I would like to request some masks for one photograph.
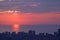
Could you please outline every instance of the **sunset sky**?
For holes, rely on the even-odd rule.
[[[12,31],[12,28],[15,31],[15,28],[17,32],[19,28],[19,31],[28,31],[28,30],[34,30],[38,32],[49,32],[50,31],[51,33],[57,30],[58,28],[60,28],[60,0],[0,0],[0,32],[9,31],[11,32]],[[21,25],[24,25],[24,27],[22,27]],[[48,31],[45,31],[48,30]],[[4,25],[6,25],[4,26]],[[18,27],[18,26],[20,26]],[[39,26],[37,27],[37,26]],[[27,25],[27,26],[26,26]],[[28,25],[29,25],[29,26]],[[33,25],[34,25],[34,26]],[[35,25],[36,25],[36,26]],[[6,26],[7,26],[7,27]],[[28,27],[27,27],[28,26]],[[32,26],[33,26],[33,27]],[[34,27],[35,26],[35,27]],[[48,26],[48,27],[47,27]],[[5,27],[6,27],[6,28]],[[33,27],[34,27],[34,28]],[[37,29],[36,28],[37,28]],[[38,29],[39,28],[39,29]]]

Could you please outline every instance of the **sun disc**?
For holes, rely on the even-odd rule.
[[[19,25],[18,24],[14,24],[13,27],[13,31],[17,33],[19,30]]]

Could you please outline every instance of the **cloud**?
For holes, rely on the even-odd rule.
[[[12,1],[14,0],[8,1],[10,0],[5,0],[4,2],[0,2],[0,9],[7,10],[9,10],[13,8],[15,9],[16,6],[17,7],[19,8],[16,8],[16,10],[18,10],[22,12],[24,12],[28,13],[26,12],[35,13],[48,12],[60,12],[60,1],[58,0],[52,1],[54,0],[18,0]]]
[[[23,5],[25,6],[36,7],[37,7],[41,4],[40,3],[34,2],[30,2],[30,3]]]
[[[6,0],[0,0],[0,2],[4,1]]]

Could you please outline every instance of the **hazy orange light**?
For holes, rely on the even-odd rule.
[[[21,12],[20,13],[17,13],[16,11],[14,11],[15,13],[12,13],[12,14],[10,12],[1,12],[2,14],[0,15],[0,24],[3,24],[4,25],[20,24],[20,25],[30,25],[30,24],[34,24],[35,25],[35,24],[60,24],[60,14],[59,13],[51,12],[51,13],[39,13],[39,14],[35,13],[34,14],[33,13],[21,13]],[[7,14],[7,13],[9,13]],[[10,14],[11,14],[11,15]]]

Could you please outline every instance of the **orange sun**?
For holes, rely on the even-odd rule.
[[[13,27],[13,31],[17,33],[19,30],[19,25],[18,24],[14,24]]]

